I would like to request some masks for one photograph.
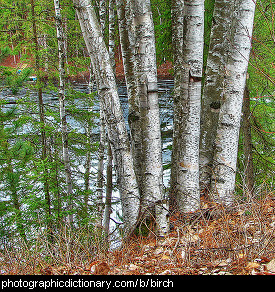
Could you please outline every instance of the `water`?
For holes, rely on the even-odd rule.
[[[173,116],[173,101],[172,94],[173,84],[173,80],[159,80],[158,83],[159,100],[160,114],[160,118],[162,138],[162,142],[163,146],[162,145],[163,155],[163,165],[170,163],[171,153],[169,147],[172,143],[172,138]],[[126,84],[122,84],[118,89],[124,115],[126,123],[127,129],[129,129],[127,121],[128,113],[128,104]]]
[[[172,111],[173,105],[172,93],[173,85],[173,80],[158,80],[159,95],[160,117],[163,148],[163,164],[166,165],[170,163],[171,154],[170,147],[172,143],[172,135],[173,115]],[[3,100],[7,102],[7,104],[2,106],[3,111],[15,106],[17,100],[24,99],[37,101],[37,93],[24,88],[19,91],[17,95],[12,95],[9,89],[2,90],[0,93],[0,101]],[[124,115],[127,128],[129,130],[127,119],[128,115],[128,104],[127,91],[125,83],[121,83],[118,88],[119,95]],[[51,92],[45,91],[43,94],[43,101],[47,110],[51,110],[51,107],[58,111],[58,97],[56,92],[50,91]],[[78,133],[85,133],[85,130],[82,124],[68,114],[67,119],[68,123],[72,130]],[[88,84],[81,83],[79,84],[74,84],[74,90],[84,93],[88,93],[89,91]],[[21,133],[30,133],[34,130],[29,122],[22,128]],[[86,107],[85,101],[81,100],[76,100],[75,103],[80,109]],[[99,128],[96,128],[93,132],[94,138],[98,140]],[[99,106],[97,102],[93,107],[93,112],[99,112]],[[20,106],[17,106],[17,114],[20,115],[21,111]],[[47,117],[48,121],[53,123],[53,118]],[[29,114],[37,114],[30,109]]]
[[[163,164],[164,166],[169,164],[171,160],[172,130],[173,124],[173,100],[172,96],[173,80],[159,80],[158,84],[159,92],[160,120],[161,124],[162,142]],[[26,103],[30,103],[28,114],[31,116],[37,116],[38,110],[38,105],[32,106],[30,101],[37,101],[37,92],[24,88],[22,88],[15,97],[11,94],[10,90],[6,89],[0,92],[0,101],[3,100],[7,103],[2,106],[2,110],[6,111],[16,105],[16,101],[22,100]],[[48,91],[44,90],[43,95],[43,99],[45,106],[45,110],[56,112],[58,115],[58,109],[59,103],[57,93],[53,91]],[[83,186],[84,184],[83,175],[85,172],[85,157],[80,157],[74,156],[75,161],[74,162],[75,168],[73,171],[75,175],[74,178],[78,185]],[[118,91],[127,128],[129,130],[127,119],[128,113],[128,102],[126,85],[123,83],[119,85]],[[80,133],[84,134],[86,130],[81,123],[68,114],[67,119],[70,129],[76,133]],[[95,189],[97,166],[97,158],[95,153],[92,159],[91,172],[91,189]],[[31,121],[22,127],[19,134],[33,134],[34,128]],[[74,84],[74,90],[84,93],[88,93],[89,91],[88,84]],[[75,99],[74,104],[80,109],[87,109],[87,104],[84,97],[84,99]],[[167,187],[169,183],[170,169],[164,169],[164,186]],[[99,127],[93,128],[92,137],[93,141],[98,141],[99,135]],[[26,105],[22,108],[17,104],[17,114],[27,114],[25,112]],[[114,191],[113,194],[113,201],[119,201],[119,197],[118,192]],[[47,123],[55,123],[55,119],[51,116],[47,116]],[[92,109],[95,112],[99,112],[99,107],[98,103],[95,103]],[[117,212],[121,214],[121,208],[118,204],[113,214]],[[95,122],[99,124],[98,118]],[[115,221],[119,221],[116,217]]]

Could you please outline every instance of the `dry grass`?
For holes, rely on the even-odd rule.
[[[25,275],[30,274],[71,274],[78,273],[85,270],[94,259],[101,259],[104,255],[103,245],[99,236],[95,236],[95,234],[86,228],[76,230],[64,225],[59,232],[50,239],[48,235],[44,232],[40,232],[30,246],[27,246],[24,241],[18,239],[14,242],[9,244],[9,246],[4,248],[0,255],[1,274]]]
[[[40,233],[31,247],[27,247],[23,242],[17,240],[13,245],[3,250],[0,255],[1,274],[108,274],[178,274],[269,274],[274,272],[267,270],[266,264],[275,258],[275,198],[271,192],[260,199],[255,199],[240,203],[236,201],[235,205],[227,209],[222,206],[208,202],[204,200],[200,211],[194,214],[182,216],[174,213],[171,217],[172,230],[166,238],[161,240],[151,233],[147,237],[137,236],[118,249],[106,253],[102,239],[86,229],[80,230],[72,230],[65,227],[54,239],[54,244],[50,243],[46,234]]]

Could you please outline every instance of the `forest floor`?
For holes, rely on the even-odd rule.
[[[229,210],[225,210],[223,207],[204,202],[203,207],[199,212],[184,217],[177,214],[172,215],[170,223],[172,227],[170,234],[164,239],[159,239],[152,233],[147,237],[138,237],[127,243],[124,247],[109,254],[105,261],[96,261],[90,265],[90,270],[96,274],[104,273],[123,275],[217,275],[275,275],[275,197],[269,197],[262,201],[239,204]]]
[[[101,243],[94,241],[94,253],[90,253],[91,247],[84,246],[74,238],[72,246],[65,242],[67,236],[62,236],[62,244],[57,243],[59,249],[63,244],[63,250],[55,255],[53,251],[41,250],[38,243],[30,250],[15,248],[0,252],[0,274],[23,274],[58,275],[275,275],[275,196],[269,195],[263,199],[237,204],[229,209],[203,201],[201,210],[189,215],[171,214],[170,220],[171,230],[167,237],[160,239],[152,231],[146,236],[135,236],[119,247],[104,253]]]

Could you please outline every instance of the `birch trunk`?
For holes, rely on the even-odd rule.
[[[200,201],[199,178],[199,143],[200,131],[201,87],[203,60],[203,42],[204,20],[204,0],[187,1],[184,1],[183,46],[183,51],[182,55],[183,59],[182,70],[182,85],[180,100],[175,103],[174,108],[174,119],[177,126],[177,131],[174,136],[173,144],[177,146],[173,154],[177,160],[175,168],[176,172],[176,184],[177,204],[180,211],[185,212],[191,212],[196,211],[199,207]]]
[[[225,67],[227,60],[230,47],[230,34],[234,8],[236,0],[216,0],[215,2],[210,40],[209,50],[208,54],[204,85],[202,99],[201,126],[200,151],[200,181],[201,189],[209,191],[211,175],[213,170],[213,164],[214,146],[217,129],[218,120],[221,103],[221,98],[224,89]]]
[[[106,194],[105,207],[103,221],[103,226],[105,238],[108,239],[109,234],[110,220],[110,216],[112,212],[111,204],[112,196],[112,190],[113,186],[112,179],[113,177],[112,172],[112,151],[109,143],[108,148],[108,153],[107,168],[107,172],[106,177],[107,175],[106,182]]]
[[[116,0],[118,18],[120,41],[121,46],[123,63],[127,89],[129,109],[128,120],[130,130],[132,151],[133,152],[134,166],[135,171],[140,191],[142,188],[142,152],[141,129],[140,104],[137,87],[137,83],[135,67],[135,35],[134,28],[132,24],[133,15],[130,0]]]
[[[108,137],[110,141],[115,160],[118,185],[120,192],[123,216],[125,225],[125,233],[128,235],[136,225],[139,211],[139,194],[137,182],[133,166],[133,160],[129,141],[125,123],[118,94],[115,77],[109,56],[95,12],[89,0],[74,0],[79,21],[81,26],[82,32],[91,60],[96,78],[98,91],[100,96],[107,129]]]
[[[213,163],[213,171],[211,183],[212,196],[215,200],[227,205],[233,204],[233,194],[235,186],[235,179],[237,159],[239,134],[243,97],[245,86],[248,63],[251,46],[251,40],[252,36],[255,7],[255,0],[238,0],[234,17],[235,20],[232,29],[232,37],[230,41],[231,47],[225,69],[225,77],[224,88],[222,96],[218,122]]]
[[[109,53],[112,65],[114,71],[114,73],[116,69],[115,56],[115,18],[115,0],[109,0]]]
[[[106,27],[107,14],[106,3],[108,1],[104,0],[99,0],[99,20],[103,36],[104,36],[105,31]]]
[[[100,101],[100,136],[99,140],[98,157],[97,179],[97,186],[96,193],[97,195],[96,199],[97,213],[97,222],[98,226],[102,226],[103,205],[104,180],[104,167],[105,151],[106,139],[107,141],[105,123],[103,115],[102,103]]]
[[[111,206],[112,194],[113,184],[112,179],[113,181],[113,172],[112,161],[113,163],[112,151],[110,143],[108,142],[107,160],[106,177],[106,192],[105,207],[103,217],[103,225],[104,235],[106,239],[105,243],[108,243],[109,232],[110,222],[110,216],[112,211]],[[109,54],[112,66],[114,72],[114,74],[116,69],[115,56],[115,0],[110,0],[109,3]],[[108,249],[108,244],[106,246]]]
[[[90,186],[90,180],[91,164],[92,160],[90,147],[91,149],[92,145],[92,128],[93,130],[92,124],[92,120],[88,119],[86,126],[86,136],[87,138],[86,142],[88,146],[88,148],[86,154],[85,170],[84,179],[85,194],[84,197],[84,216],[88,216],[88,214],[89,198],[91,193]],[[94,83],[91,65],[90,64],[89,71],[89,75],[90,73],[89,80],[88,89],[88,93],[91,94],[93,89]],[[93,111],[93,106],[90,105],[89,104],[88,112],[92,113]],[[99,169],[100,161],[100,155],[99,153],[99,157],[98,167]],[[97,189],[99,185],[98,179],[97,182]],[[102,171],[102,177],[103,175],[103,169]],[[101,140],[101,136],[100,137],[100,142]],[[104,160],[104,156],[103,154],[103,158]],[[100,149],[100,144],[99,147]],[[101,131],[100,134],[101,135]]]
[[[146,209],[155,206],[156,210],[156,220],[158,233],[162,236],[168,232],[167,211],[167,205],[164,200],[163,191],[163,185],[162,152],[159,111],[158,98],[157,72],[154,28],[150,0],[132,0],[133,16],[133,25],[135,33],[135,67],[138,83],[138,92],[140,100],[141,133],[142,135],[142,153],[143,157],[142,162],[143,166],[142,175],[142,199],[141,212],[146,211]]]
[[[98,232],[101,233],[102,229],[102,223],[104,207],[103,199],[104,185],[104,167],[105,151],[105,147],[107,139],[106,134],[106,129],[105,125],[103,108],[102,101],[99,95],[100,103],[100,134],[98,154],[98,158],[97,181],[97,188],[96,192],[97,194],[96,201],[97,211],[96,218],[97,216],[96,223],[98,227]],[[106,1],[100,0],[99,3],[99,21],[102,35],[104,36],[106,25]],[[110,58],[113,68],[113,60]],[[92,72],[92,68],[90,68],[90,72]],[[98,91],[98,95],[100,94]]]
[[[183,43],[183,16],[184,0],[172,0],[171,10],[172,16],[172,40],[174,63],[174,89],[173,93],[174,105],[174,114],[178,110],[182,92],[182,67],[183,61],[182,57]],[[174,119],[173,124],[173,145],[171,162],[172,168],[171,166],[170,186],[171,184],[170,203],[170,209],[176,207],[176,187],[177,183],[178,163],[177,164],[178,159],[177,157],[179,150],[179,145],[178,141],[179,133],[179,126],[181,122],[179,119]]]
[[[58,46],[59,72],[59,105],[61,124],[62,145],[63,155],[63,160],[65,171],[66,184],[68,201],[68,207],[69,211],[72,211],[73,199],[73,191],[71,170],[69,153],[68,142],[68,136],[66,116],[65,103],[65,54],[66,56],[65,47],[65,42],[62,24],[62,19],[60,5],[59,0],[54,0],[55,14],[56,26]],[[70,224],[74,223],[73,222],[73,214],[69,214],[68,219]]]
[[[44,164],[47,158],[47,146],[46,127],[44,109],[43,95],[42,90],[40,70],[40,60],[39,51],[38,38],[36,21],[34,0],[31,0],[31,7],[32,27],[34,43],[35,71],[37,76],[38,96],[39,113],[40,127],[41,134],[42,152],[41,158]],[[43,184],[45,196],[46,206],[46,217],[48,233],[50,237],[49,239],[52,241],[52,231],[51,198],[49,188],[49,172],[47,167],[45,164],[43,172]]]
[[[244,93],[243,106],[243,120],[242,124],[243,136],[243,142],[244,162],[244,166],[245,184],[244,188],[248,198],[251,198],[253,194],[254,186],[255,183],[254,178],[253,154],[252,136],[251,129],[251,123],[250,100],[250,96],[248,87],[246,86]]]

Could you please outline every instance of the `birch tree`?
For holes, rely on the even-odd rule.
[[[135,33],[135,68],[137,76],[137,82],[140,107],[142,151],[142,169],[141,212],[155,205],[156,213],[156,222],[159,235],[164,235],[168,232],[167,215],[167,205],[164,199],[163,186],[162,152],[158,98],[157,72],[156,55],[154,28],[150,0],[132,0],[133,18],[133,25]]]
[[[105,184],[104,175],[104,169],[105,151],[106,141],[107,143],[106,128],[104,119],[103,106],[99,95],[100,113],[100,131],[99,138],[98,157],[97,178],[96,201],[96,211],[97,209],[96,216],[96,224],[98,227],[98,232],[101,233],[103,214],[104,209],[103,202],[104,182]],[[106,4],[104,0],[99,0],[99,21],[102,34],[103,36],[105,31],[106,23]],[[91,63],[90,70],[90,79],[93,72],[92,65]]]
[[[109,48],[109,52],[110,58],[114,72],[115,72],[115,33],[115,28],[116,24],[115,19],[115,0],[109,0],[109,40],[109,45],[108,43]]]
[[[108,239],[109,233],[110,221],[110,217],[112,210],[111,206],[112,196],[112,190],[113,186],[112,181],[113,176],[112,173],[112,151],[109,143],[108,145],[108,153],[107,158],[108,156],[107,162],[106,177],[107,175],[106,182],[106,196],[104,213],[103,220],[103,224],[104,234],[106,238],[107,239]]]
[[[247,85],[246,85],[244,93],[243,104],[243,109],[242,107],[243,115],[242,124],[243,138],[243,142],[244,162],[245,188],[245,192],[246,192],[248,197],[252,197],[255,181],[254,176],[253,155],[252,135],[251,130],[251,121],[252,115],[250,111],[250,95],[249,90]]]
[[[47,146],[46,127],[43,96],[41,80],[40,65],[40,58],[38,40],[37,24],[36,20],[34,0],[31,0],[30,5],[31,3],[31,17],[32,29],[34,45],[35,70],[37,77],[37,86],[38,100],[39,110],[40,130],[41,134],[42,152],[41,156],[42,162],[46,164],[46,162],[48,155]],[[47,227],[50,237],[51,242],[52,240],[52,226],[51,199],[49,185],[49,171],[47,166],[48,165],[44,165],[43,174],[43,184],[45,196],[46,206]]]
[[[224,203],[226,205],[230,205],[233,200],[233,193],[235,186],[236,165],[237,161],[238,145],[242,105],[245,86],[248,63],[251,45],[255,7],[255,0],[238,0],[234,15],[234,21],[232,27],[232,34],[230,40],[231,48],[228,55],[228,59],[225,67],[224,88],[222,94],[217,129],[213,162],[213,172],[211,182],[211,189],[214,200]]]
[[[105,206],[103,218],[103,225],[104,235],[108,241],[109,234],[110,222],[110,216],[112,212],[111,202],[112,202],[113,177],[113,159],[112,150],[109,142],[108,145],[107,157],[106,178],[106,193]],[[110,0],[109,3],[109,53],[112,67],[114,72],[115,72],[116,68],[115,57],[115,23],[116,25],[115,18],[115,0]]]
[[[159,112],[158,106],[156,52],[155,44],[154,29],[150,1],[144,1],[116,0],[118,14],[120,38],[125,75],[128,94],[129,106],[129,115],[128,119],[130,128],[135,170],[137,177],[140,190],[141,200],[141,214],[148,213],[148,208],[155,207],[157,225],[159,235],[165,235],[168,229],[167,216],[168,206],[164,200],[162,176],[162,165],[161,142]]]
[[[125,229],[125,232],[128,236],[136,224],[138,219],[139,209],[139,192],[136,178],[133,166],[133,160],[129,141],[125,123],[119,99],[115,77],[107,49],[103,37],[99,23],[94,10],[89,0],[74,0],[75,7],[80,24],[83,36],[90,56],[94,74],[96,78],[97,86],[103,109],[104,117],[106,124],[108,136],[112,149],[116,166],[116,170],[118,185],[120,192]]]
[[[199,184],[199,141],[200,133],[201,85],[203,61],[203,42],[204,20],[204,1],[200,0],[190,1],[185,0],[184,4],[183,29],[183,44],[182,57],[183,63],[181,69],[182,74],[181,81],[180,95],[177,94],[174,105],[174,122],[176,125],[176,131],[173,137],[173,154],[174,160],[172,173],[175,177],[174,179],[177,198],[177,204],[180,211],[185,212],[192,212],[199,208],[200,195]]]
[[[221,97],[223,93],[224,87],[225,68],[230,47],[230,39],[231,25],[233,17],[234,7],[235,0],[216,0],[214,8],[212,26],[210,38],[209,50],[208,54],[202,98],[201,125],[200,148],[200,183],[202,190],[207,189],[209,192],[210,186],[210,181],[213,168],[213,164],[214,144],[217,131],[218,118],[221,104]]]
[[[174,112],[178,111],[177,110],[177,106],[179,102],[181,97],[182,81],[182,67],[183,61],[182,57],[183,43],[183,16],[184,0],[172,0],[171,10],[172,18],[172,41],[174,64],[174,86],[173,90],[174,108]],[[177,143],[178,139],[177,138],[179,134],[179,126],[181,121],[178,119],[173,119],[173,146],[171,158],[172,166],[171,170],[170,183],[171,187],[170,198],[170,208],[174,207],[176,203],[175,198],[177,179],[178,168],[177,157],[179,144]]]
[[[59,0],[54,0],[55,14],[55,19],[57,36],[58,46],[59,73],[59,107],[61,123],[62,148],[63,154],[63,160],[65,171],[66,184],[68,200],[68,208],[70,212],[72,209],[73,191],[71,170],[69,153],[68,142],[68,136],[66,115],[65,104],[65,54],[66,56],[65,47],[65,41],[62,24],[62,19],[60,5]],[[68,219],[70,224],[74,223],[73,222],[73,215],[69,213]]]
[[[120,42],[121,47],[125,78],[126,82],[128,98],[128,104],[129,108],[128,121],[130,130],[131,140],[131,144],[134,162],[134,168],[140,190],[142,187],[142,152],[141,129],[140,102],[138,92],[135,63],[135,34],[133,26],[133,15],[131,1],[129,0],[116,0],[116,5],[117,9],[119,30]]]

